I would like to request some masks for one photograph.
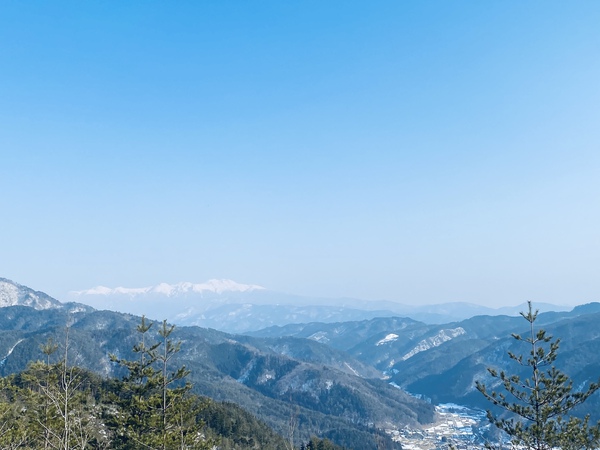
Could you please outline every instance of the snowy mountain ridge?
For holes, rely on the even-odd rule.
[[[200,294],[204,292],[219,294],[227,292],[249,292],[259,290],[265,290],[263,286],[238,283],[229,279],[212,279],[202,283],[182,282],[175,284],[162,283],[152,286],[137,288],[130,288],[122,287],[110,288],[103,286],[98,286],[87,290],[77,291],[72,291],[70,294],[77,296],[96,295],[106,296],[117,295],[127,295],[133,297],[142,295],[155,294],[170,297],[182,295],[189,293]]]
[[[64,306],[61,303],[44,293],[36,291],[4,278],[0,278],[0,307],[15,306],[28,306],[38,310],[57,308],[61,308]]]

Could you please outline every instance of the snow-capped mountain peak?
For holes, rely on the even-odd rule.
[[[0,307],[16,306],[17,305],[32,307],[39,310],[55,308],[62,308],[63,306],[60,302],[44,293],[36,291],[7,279],[0,278]]]
[[[227,292],[249,292],[257,290],[264,290],[264,287],[257,285],[242,284],[228,279],[212,279],[202,283],[183,282],[175,284],[161,283],[157,285],[153,286],[137,288],[128,288],[124,287],[110,288],[103,286],[99,286],[86,290],[71,292],[77,296],[95,295],[100,296],[127,295],[133,297],[148,294],[152,294],[169,297],[183,295],[189,293],[201,294],[205,292],[210,293],[221,294]]]

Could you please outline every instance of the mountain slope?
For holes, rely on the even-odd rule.
[[[28,306],[37,309],[63,308],[63,304],[42,292],[36,291],[4,278],[0,278],[0,307],[13,306],[19,305]]]
[[[285,436],[291,415],[298,417],[298,438],[307,439],[313,434],[337,436],[338,442],[345,445],[361,442],[361,448],[377,448],[376,441],[383,439],[391,449],[395,445],[375,428],[394,428],[432,421],[434,414],[431,406],[410,396],[381,380],[363,378],[380,375],[377,371],[357,361],[347,354],[314,341],[299,339],[268,339],[232,335],[214,330],[192,327],[178,327],[174,338],[182,341],[182,350],[174,363],[186,365],[192,372],[191,379],[197,392],[218,400],[233,401],[257,415]],[[51,337],[57,342],[64,342],[65,326],[69,324],[70,362],[93,370],[105,376],[122,375],[109,358],[110,354],[130,359],[135,358],[132,349],[138,338],[135,331],[140,317],[113,312],[61,307],[56,301],[56,308],[36,309],[30,306],[9,306],[1,308],[0,321],[0,374],[19,372],[32,360],[41,359],[40,345]]]
[[[527,377],[531,375],[509,359],[506,353],[527,354],[529,348],[508,335],[490,343],[443,370],[436,372],[423,372],[419,379],[405,384],[408,390],[419,393],[431,398],[435,402],[458,402],[469,406],[490,407],[474,386],[476,380],[483,381],[493,389],[498,387],[486,371],[490,367]],[[575,386],[581,386],[593,381],[597,381],[600,376],[600,331],[597,325],[600,320],[600,313],[591,313],[573,317],[569,317],[543,326],[549,333],[561,339],[561,344],[555,364],[573,380]],[[596,394],[584,406],[583,410],[594,412],[597,417],[600,396]],[[528,330],[522,322],[516,332],[525,336]],[[439,386],[443,382],[443,389]],[[403,379],[399,374],[398,379]]]
[[[290,415],[299,415],[299,438],[308,439],[312,433],[327,437],[328,431],[343,430],[348,442],[372,440],[373,445],[364,448],[376,448],[372,427],[413,426],[433,420],[432,407],[379,380],[367,380],[329,366],[311,364],[278,354],[268,348],[271,344],[257,339],[254,343],[248,338],[238,342],[235,336],[195,327],[182,327],[175,330],[174,338],[182,341],[182,350],[174,364],[183,364],[192,371],[190,378],[197,392],[218,400],[234,402],[254,413],[280,433],[285,434]],[[5,319],[0,335],[0,355],[7,355],[0,369],[0,375],[21,371],[29,361],[42,358],[39,348],[50,336],[58,342],[64,341],[64,324],[70,321],[69,338],[72,350],[71,361],[106,376],[120,376],[119,369],[109,362],[109,353],[131,359],[136,357],[131,350],[138,338],[134,330],[140,318],[106,311],[68,313],[58,310],[38,311],[27,307],[15,306],[1,309],[4,317],[20,319],[15,321]]]
[[[477,316],[463,321],[437,325],[431,325],[400,318],[379,318],[363,321],[331,324],[322,323],[295,324],[282,327],[273,327],[251,333],[256,336],[278,336],[288,334],[292,336],[308,338],[344,350],[365,364],[370,365],[388,374],[390,382],[411,392],[431,399],[435,403],[450,402],[475,407],[488,408],[488,404],[475,387],[475,380],[483,380],[487,383],[494,382],[488,376],[486,367],[494,367],[500,370],[510,368],[510,360],[506,352],[520,353],[528,350],[519,346],[510,335],[514,333],[524,334],[526,322],[520,317],[498,316]],[[597,380],[600,375],[600,330],[597,325],[600,321],[600,303],[577,306],[572,311],[539,313],[537,324],[563,340],[556,365],[573,378],[577,386]],[[600,395],[596,394],[582,409],[592,413],[600,419]]]

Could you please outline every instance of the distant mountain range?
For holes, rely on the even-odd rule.
[[[413,306],[387,301],[370,301],[348,298],[336,299],[298,296],[272,291],[257,285],[241,284],[231,280],[210,280],[199,284],[186,282],[171,285],[164,283],[153,286],[138,288],[111,288],[100,286],[70,293],[68,299],[86,304],[96,308],[130,313],[160,319],[164,318],[179,325],[196,325],[236,333],[253,331],[272,326],[282,326],[292,323],[304,323],[318,321],[327,323],[351,321],[381,317],[403,316],[427,323],[436,324],[462,320],[478,315],[518,315],[525,305],[495,309],[468,303],[450,303],[433,305]],[[543,304],[539,306],[545,310],[566,311],[567,307]]]
[[[101,286],[86,290],[72,292],[75,296],[87,295],[118,296],[122,295],[132,297],[155,295],[169,297],[184,297],[190,294],[198,294],[201,296],[207,293],[218,294],[238,292],[250,292],[258,290],[266,290],[262,286],[241,284],[231,280],[222,279],[222,280],[213,279],[203,283],[196,284],[188,282],[184,282],[172,285],[165,283],[161,283],[155,286],[139,288],[130,288],[118,287],[113,289]]]

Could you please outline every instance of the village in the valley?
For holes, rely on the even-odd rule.
[[[445,450],[451,448],[462,450],[479,450],[485,448],[484,441],[482,435],[489,426],[484,411],[471,409],[455,404],[444,404],[436,406],[437,420],[434,424],[419,429],[407,428],[400,430],[389,430],[388,433],[392,435],[394,441],[400,442],[405,450]]]

